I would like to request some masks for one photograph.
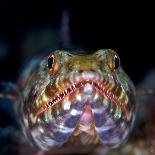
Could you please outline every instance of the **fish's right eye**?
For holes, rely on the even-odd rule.
[[[116,54],[114,57],[114,68],[115,70],[119,68],[120,64],[120,59]]]
[[[49,56],[48,59],[48,68],[51,69],[52,69],[54,62],[54,54],[53,54]]]

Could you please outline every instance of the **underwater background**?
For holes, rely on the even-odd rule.
[[[56,1],[56,0],[36,2],[35,1],[17,0],[7,0],[5,1],[0,1],[0,81],[10,81],[15,83],[23,70],[27,63],[37,55],[48,55],[50,51],[56,49],[83,50],[89,53],[96,50],[109,48],[115,50],[119,55],[121,59],[121,65],[133,81],[138,88],[150,87],[154,88],[155,71],[154,42],[154,25],[153,21],[154,17],[154,10],[152,9],[152,5],[145,2],[136,3],[131,1],[129,2],[112,2],[88,1],[76,0],[72,1],[62,0]],[[7,99],[0,99],[0,154],[9,154],[10,151],[16,154],[23,151],[16,150],[19,145],[21,150],[27,149],[21,146],[17,141],[20,137],[16,131],[18,127],[17,121],[13,110],[14,108],[14,103]],[[140,149],[149,150],[151,154],[155,154],[155,150],[154,147],[148,149],[143,143],[143,139],[147,139],[142,133],[146,133],[147,137],[154,137],[155,141],[154,125],[155,121],[151,114],[153,114],[155,109],[154,101],[155,98],[153,94],[149,99],[145,96],[139,99],[142,104],[142,116],[137,116],[143,119],[140,123],[141,132],[137,134],[139,127],[133,135],[133,141],[135,135],[141,137],[142,140],[136,144]],[[143,112],[145,108],[145,103],[149,103],[147,108],[151,111]],[[126,145],[127,149],[132,148],[132,145]],[[4,89],[2,84],[0,86],[0,92]],[[148,131],[152,135],[147,135]],[[150,124],[146,125],[148,121]],[[103,153],[102,151],[97,154]]]

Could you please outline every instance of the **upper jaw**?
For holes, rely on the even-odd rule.
[[[82,81],[103,81],[103,75],[100,74],[102,73],[95,71],[83,71],[82,73],[76,72],[72,73],[69,80],[71,83],[76,83]]]

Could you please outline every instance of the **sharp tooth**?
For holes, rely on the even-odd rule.
[[[65,94],[67,94],[67,90],[65,90]]]

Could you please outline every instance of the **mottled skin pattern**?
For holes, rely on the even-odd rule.
[[[35,67],[30,73],[27,78],[21,87],[23,94],[18,110],[22,127],[25,135],[32,144],[38,148],[45,150],[49,150],[54,147],[67,146],[82,146],[91,145],[95,146],[97,145],[105,147],[117,147],[126,141],[132,127],[134,121],[136,105],[135,100],[135,90],[131,80],[119,65],[119,56],[112,50],[100,50],[90,54],[85,54],[81,52],[55,51],[51,52],[50,56],[44,59],[39,63]]]

